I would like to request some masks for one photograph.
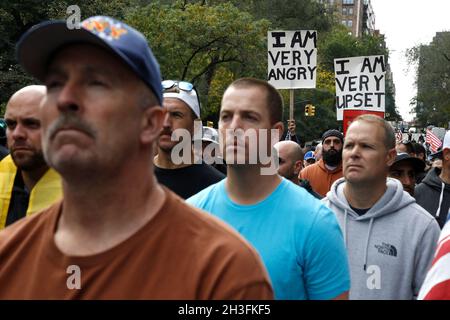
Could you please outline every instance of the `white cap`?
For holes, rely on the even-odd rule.
[[[450,149],[450,130],[448,131],[447,131],[444,137],[443,143],[442,150],[449,149]]]
[[[180,92],[172,92],[164,93],[163,96],[165,98],[176,98],[181,100],[187,104],[192,110],[197,117],[200,118],[200,108],[195,90],[193,90],[189,92],[182,90],[178,91]]]
[[[219,144],[219,137],[218,133],[216,129],[210,127],[204,126],[203,129],[203,134],[202,141],[208,141],[217,144]]]

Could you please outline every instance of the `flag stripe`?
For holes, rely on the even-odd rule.
[[[426,142],[430,144],[430,148],[433,153],[437,152],[438,148],[441,146],[441,142],[439,138],[429,129],[427,129],[426,134]]]
[[[429,271],[424,282],[420,291],[418,299],[422,301],[425,297],[428,299],[434,299],[433,295],[430,294],[434,287],[439,284],[446,281],[450,280],[450,252],[440,258],[432,267]],[[450,291],[446,293],[450,296]]]
[[[446,281],[441,282],[432,288],[426,296],[425,296],[424,300],[449,300],[450,298],[450,280],[446,280]]]

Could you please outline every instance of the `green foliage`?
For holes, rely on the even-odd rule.
[[[407,51],[407,58],[411,64],[417,64],[417,77],[416,81],[417,89],[417,97],[411,102],[416,104],[414,109],[416,113],[418,126],[424,127],[431,125],[447,127],[450,116],[450,32],[439,32],[430,44],[414,47]]]
[[[179,1],[172,5],[162,5],[156,2],[144,8],[132,10],[126,17],[126,21],[143,32],[148,39],[161,66],[163,78],[185,80],[194,83],[201,93],[203,108],[202,112],[205,117],[218,110],[220,100],[213,98],[209,101],[211,84],[219,67],[224,66],[233,73],[235,77],[247,76],[264,77],[266,66],[266,36],[269,24],[267,20],[255,20],[249,13],[241,11],[230,3],[225,3],[214,6],[205,6],[198,3],[188,4]]]
[[[67,8],[70,5],[76,4],[80,7],[81,15],[81,19],[94,15],[109,15],[120,19],[123,18],[125,11],[139,4],[142,1],[136,0],[109,0],[108,2],[97,0],[80,1],[66,0],[49,0],[45,1],[33,0],[24,0],[20,1],[0,1],[0,103],[5,103],[14,92],[27,85],[39,83],[37,81],[25,73],[17,62],[15,54],[15,48],[16,44],[22,35],[32,26],[43,21],[50,20],[60,20],[68,17]]]
[[[163,78],[192,81],[200,93],[203,120],[217,121],[222,94],[230,82],[242,76],[266,79],[267,65],[267,31],[277,29],[292,30],[313,29],[318,31],[318,58],[317,89],[295,90],[295,117],[297,121],[297,132],[305,140],[315,139],[326,129],[341,126],[336,120],[334,101],[335,90],[333,59],[341,57],[382,54],[388,57],[388,52],[381,37],[368,36],[358,39],[348,34],[348,29],[338,23],[334,15],[326,12],[322,4],[314,0],[246,0],[159,0],[87,0],[83,1],[63,0],[25,0],[18,2],[0,1],[0,106],[4,107],[10,96],[23,86],[38,82],[22,71],[15,58],[15,45],[22,34],[34,24],[51,19],[63,19],[69,16],[66,11],[69,5],[76,4],[80,6],[82,19],[95,15],[108,15],[125,21],[139,30],[146,36],[160,64]],[[387,81],[386,111],[393,117],[397,116],[392,82]],[[305,118],[303,112],[306,100],[316,106],[316,116]],[[287,90],[281,90],[285,103],[285,120],[288,114],[289,95]]]

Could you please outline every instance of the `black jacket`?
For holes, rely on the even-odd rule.
[[[443,227],[446,221],[450,205],[450,184],[445,184],[439,177],[441,170],[437,168],[432,168],[420,184],[415,189],[415,197],[418,204],[428,211],[431,215],[435,217],[441,228]],[[437,211],[440,205],[439,214]],[[441,193],[442,195],[442,201],[441,198]]]

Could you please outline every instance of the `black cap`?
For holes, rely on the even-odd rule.
[[[329,137],[332,136],[339,138],[343,144],[344,137],[343,135],[340,131],[333,129],[331,129],[327,131],[322,135],[322,144],[324,140]]]
[[[395,164],[403,161],[407,161],[412,164],[413,167],[416,173],[418,172],[422,172],[425,168],[425,164],[424,161],[420,160],[419,158],[413,157],[406,153],[398,153],[394,162],[391,167]]]

